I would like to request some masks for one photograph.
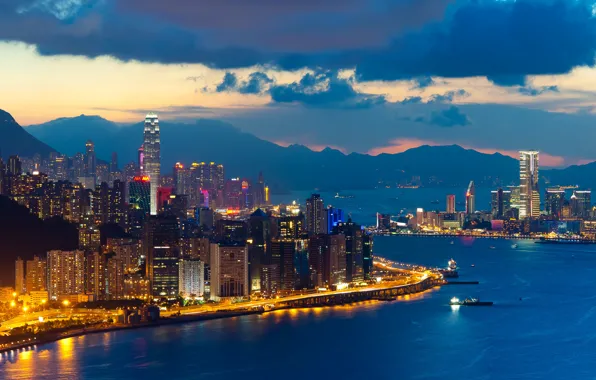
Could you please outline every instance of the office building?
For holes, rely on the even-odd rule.
[[[363,237],[364,233],[362,227],[349,219],[347,223],[340,223],[333,231],[334,234],[341,234],[345,236],[345,268],[346,282],[360,282],[364,280],[364,268],[363,245]]]
[[[91,140],[87,140],[85,148],[86,148],[84,160],[85,160],[85,177],[96,178],[96,156],[94,148],[94,144]],[[95,187],[95,182],[94,185]]]
[[[64,251],[54,250],[47,253],[48,287],[48,292],[50,299],[57,300],[62,296],[71,295],[75,295],[84,293],[85,283],[85,261],[84,252],[79,250],[73,251]]]
[[[343,211],[341,209],[335,208],[329,205],[325,211],[325,218],[324,216],[325,224],[325,229],[324,233],[328,234],[332,232],[335,227],[340,223],[345,222],[344,215]]]
[[[369,234],[363,234],[362,239],[362,245],[363,267],[363,272],[364,280],[368,281],[372,279],[372,273],[374,268],[373,265],[374,256],[373,253],[373,236]]]
[[[47,287],[47,265],[46,260],[41,259],[37,255],[31,260],[27,260],[26,265],[26,290],[30,293],[36,291],[46,291]]]
[[[19,295],[25,293],[26,293],[25,273],[25,269],[24,262],[20,257],[16,259],[15,266],[15,290]]]
[[[446,196],[446,212],[451,214],[455,213],[456,208],[455,207],[456,203],[455,202],[455,195],[451,194]]]
[[[581,190],[576,190],[573,194],[570,201],[571,213],[573,217],[584,218],[589,217],[592,208],[591,201],[591,191]]]
[[[329,271],[330,283],[333,284],[345,283],[347,281],[346,268],[346,237],[342,234],[337,235],[329,235]]]
[[[248,256],[247,248],[245,244],[223,243],[215,243],[211,245],[211,291],[210,296],[212,300],[219,300],[230,297],[247,297],[249,293]]]
[[[260,290],[261,282],[261,261],[265,258],[267,246],[271,238],[271,222],[269,216],[260,209],[257,209],[250,217],[248,222],[249,230],[248,248],[249,262],[250,290],[252,292]]]
[[[324,203],[322,199],[319,194],[312,194],[310,198],[307,199],[306,204],[306,230],[309,235],[314,235],[322,233],[325,233],[325,229],[324,220],[325,217],[324,212]]]
[[[467,188],[465,200],[466,214],[470,215],[475,213],[476,209],[475,202],[475,186],[474,181],[470,181],[468,188]]]
[[[284,239],[296,239],[300,236],[305,232],[304,225],[304,215],[302,214],[291,216],[282,216],[277,219],[277,237]]]
[[[151,283],[153,297],[176,298],[179,293],[179,286],[178,282],[179,274],[178,263],[180,256],[179,244],[180,236],[180,227],[176,217],[164,214],[149,218],[145,225],[143,248],[147,261],[146,269],[147,273],[147,277]]]
[[[563,214],[563,208],[565,204],[565,191],[561,189],[547,189],[545,195],[545,210],[546,214],[555,218],[556,219],[562,218]]]
[[[182,259],[179,263],[179,291],[181,296],[185,298],[189,298],[202,297],[204,293],[205,278],[204,269],[204,262],[197,259]]]
[[[160,146],[160,134],[159,121],[157,115],[153,113],[150,113],[146,115],[144,127],[144,132],[143,153],[142,157],[143,163],[143,175],[149,177],[150,185],[150,215],[157,215],[157,197],[158,189],[160,186],[161,163]]]
[[[129,183],[129,203],[132,209],[139,212],[143,214],[149,214],[151,209],[151,189],[150,180],[148,176],[135,176],[132,182]]]
[[[511,208],[511,191],[500,188],[497,190],[491,191],[491,212],[494,218],[502,218],[507,215]]]
[[[534,218],[540,216],[540,196],[538,183],[539,179],[539,151],[520,151],[520,201],[519,218]]]

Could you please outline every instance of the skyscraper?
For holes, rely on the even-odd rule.
[[[118,157],[117,152],[112,152],[111,158],[110,169],[110,173],[113,173],[118,171]]]
[[[466,214],[471,215],[469,214],[473,214],[476,210],[475,205],[475,188],[474,181],[470,181],[468,188],[466,192],[466,196],[465,200],[466,206]]]
[[[184,259],[179,261],[179,291],[181,296],[186,298],[189,297],[201,297],[204,293],[204,282],[205,278],[204,273],[204,263],[197,259]]]
[[[96,171],[96,157],[94,148],[94,144],[90,139],[86,142],[85,165],[85,171],[86,171],[85,175],[88,177],[95,177]]]
[[[540,196],[538,184],[539,178],[539,151],[520,151],[520,205],[519,218],[538,217],[540,214]]]
[[[180,227],[177,218],[173,216],[163,214],[156,217],[152,217],[145,225],[144,248],[143,248],[147,262],[146,268],[147,276],[150,280],[152,288],[152,295],[155,297],[175,298],[179,293],[179,272],[178,263],[180,256],[179,244],[180,236]]]
[[[565,191],[561,189],[556,188],[554,189],[547,189],[545,196],[545,210],[547,214],[554,217],[558,219],[562,217],[562,212],[565,201]]]
[[[589,217],[591,209],[591,191],[587,190],[576,190],[573,195],[575,198],[574,204],[571,206],[572,216],[582,218]]]
[[[307,199],[306,204],[306,229],[309,235],[314,235],[322,233],[325,233],[324,218],[324,203],[322,199],[319,194],[312,194],[310,198]]]
[[[57,299],[64,295],[82,294],[84,290],[85,266],[84,251],[54,251],[48,252],[47,260],[48,278],[48,290],[50,299]]]
[[[249,292],[248,265],[248,255],[247,248],[244,244],[228,243],[211,244],[211,299],[216,300],[226,297],[241,297],[248,296]]]
[[[16,259],[15,266],[15,290],[19,295],[24,293],[26,292],[25,283],[25,279],[24,262],[20,257]]]
[[[455,195],[451,194],[448,194],[446,200],[446,212],[449,213],[455,213]]]
[[[28,260],[26,263],[26,289],[28,292],[37,291],[42,291],[46,290],[47,283],[47,279],[46,275],[47,271],[46,260],[41,259],[41,261],[39,256],[34,256],[33,260]]]
[[[511,208],[511,191],[504,191],[501,187],[500,189],[491,192],[491,208],[492,214],[494,218],[501,218],[505,216],[509,212]]]
[[[143,167],[144,175],[149,176],[150,184],[150,193],[151,197],[150,202],[150,215],[157,215],[157,195],[160,184],[160,132],[159,123],[157,115],[153,113],[146,114],[144,129],[143,158]]]

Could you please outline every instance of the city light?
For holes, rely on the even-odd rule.
[[[65,306],[67,306],[71,303],[67,300],[65,300],[61,303]]]

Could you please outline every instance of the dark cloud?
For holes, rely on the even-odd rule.
[[[428,121],[429,124],[435,125],[443,127],[467,126],[471,123],[467,115],[463,114],[457,106],[451,106],[450,108],[443,110],[437,111],[433,111],[429,120]]]
[[[402,100],[400,103],[405,105],[410,104],[417,104],[422,103],[422,97],[418,96],[409,96]]]
[[[340,78],[337,72],[324,72],[308,73],[303,76],[300,81],[289,84],[276,85],[272,85],[269,90],[272,101],[276,103],[300,103],[307,106],[322,107],[361,108],[367,108],[386,103],[385,97],[381,95],[376,95],[361,93],[354,89],[352,78]]]
[[[530,86],[520,87],[517,91],[523,95],[530,96],[537,96],[550,92],[558,93],[559,91],[558,87],[553,85],[554,86],[550,86],[534,87]]]
[[[238,82],[236,75],[232,73],[228,72],[225,73],[225,74],[222,82],[216,86],[216,92],[222,92],[235,90],[237,88]]]
[[[425,76],[421,77],[418,77],[413,79],[414,85],[411,89],[424,89],[431,86],[435,85],[437,83],[430,77]]]
[[[330,70],[355,67],[359,80],[397,80],[417,78],[485,76],[498,85],[525,85],[525,76],[566,73],[576,66],[593,66],[596,46],[596,20],[592,14],[593,0],[521,0],[515,1],[389,0],[374,2],[362,0],[300,1],[257,0],[253,1],[225,0],[218,2],[203,0],[167,2],[155,0],[2,0],[0,4],[0,40],[21,41],[36,45],[39,52],[46,55],[67,54],[93,57],[108,55],[121,59],[168,63],[199,63],[223,69],[263,65],[286,69],[308,68]],[[421,79],[418,83],[424,86],[429,80]]]
[[[434,94],[429,98],[428,103],[449,103],[458,98],[464,98],[470,95],[468,92],[463,89],[458,89],[460,90],[449,91],[443,94]]]

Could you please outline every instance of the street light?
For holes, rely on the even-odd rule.
[[[65,300],[62,302],[64,306],[68,306],[70,302],[67,300]]]
[[[12,293],[13,298],[17,296],[17,293],[15,292]]]
[[[14,300],[12,301],[11,301],[10,305],[11,307],[15,307],[16,306],[16,302]]]
[[[23,306],[22,310],[25,312],[27,312],[29,308],[27,306]]]

